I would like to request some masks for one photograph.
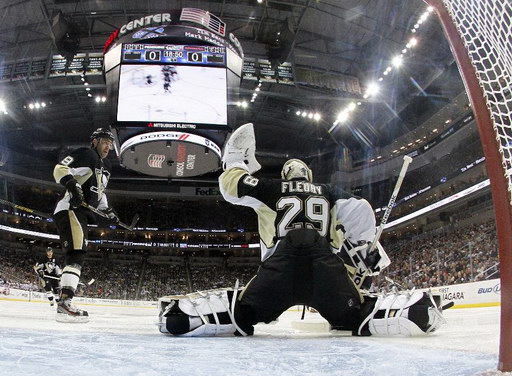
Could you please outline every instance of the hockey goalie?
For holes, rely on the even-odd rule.
[[[352,195],[333,185],[315,183],[311,169],[302,160],[292,159],[284,163],[280,179],[257,178],[253,174],[261,168],[255,157],[255,141],[253,125],[248,123],[235,130],[224,147],[222,159],[224,171],[218,180],[222,195],[229,203],[251,207],[258,217],[262,263],[255,277],[243,288],[209,290],[181,296],[170,296],[159,299],[159,331],[178,336],[253,335],[256,323],[271,323],[292,305],[304,305],[315,308],[329,323],[333,329],[351,331],[353,335],[414,335],[432,333],[444,323],[440,298],[429,293],[409,292],[374,295],[367,293],[361,288],[368,280],[355,283],[354,278],[362,267],[365,279],[377,274],[389,264],[389,259],[380,245],[371,253],[367,252],[376,232],[375,218],[371,206],[366,200]]]

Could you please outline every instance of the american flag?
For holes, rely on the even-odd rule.
[[[225,23],[223,22],[217,17],[213,15],[208,12],[201,9],[191,8],[183,8],[180,17],[180,21],[188,21],[198,23],[204,26],[208,29],[222,36],[225,36]]]

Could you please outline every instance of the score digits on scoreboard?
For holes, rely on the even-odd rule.
[[[122,63],[157,63],[159,64],[172,63],[192,65],[226,66],[226,54],[225,47],[197,45],[169,45],[165,44],[161,45],[153,44],[123,44],[122,53]]]

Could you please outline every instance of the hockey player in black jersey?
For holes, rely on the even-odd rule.
[[[426,293],[396,294],[373,296],[364,296],[354,283],[342,258],[336,254],[342,243],[342,237],[361,247],[368,247],[376,234],[375,218],[370,204],[365,200],[354,196],[332,185],[314,183],[311,169],[302,161],[293,158],[284,164],[280,179],[258,178],[252,175],[261,167],[255,158],[254,132],[251,124],[246,124],[235,131],[226,144],[222,159],[225,171],[218,180],[222,195],[230,203],[251,207],[258,216],[262,263],[256,275],[240,292],[237,288],[206,291],[184,296],[173,296],[160,299],[160,332],[176,335],[204,336],[234,333],[238,335],[252,335],[255,323],[275,321],[287,308],[296,305],[305,305],[315,308],[335,329],[350,330],[355,335],[382,335],[399,334],[410,335],[435,331],[444,321],[439,303]],[[389,260],[380,246],[381,257],[374,257],[372,272],[384,268]]]
[[[91,136],[91,142],[90,147],[85,147],[74,150],[56,165],[53,172],[55,180],[67,189],[62,199],[58,201],[54,214],[55,222],[59,231],[62,247],[66,254],[65,263],[60,281],[61,289],[61,299],[57,308],[57,320],[64,321],[88,321],[88,312],[75,307],[71,302],[79,282],[86,251],[88,218],[93,214],[81,204],[85,203],[107,213],[111,221],[119,223],[119,218],[113,209],[109,207],[105,191],[110,177],[111,169],[110,163],[106,158],[109,152],[113,147],[113,134],[108,129],[98,128]]]
[[[48,247],[46,251],[46,255],[34,265],[34,269],[38,275],[40,279],[41,285],[44,289],[46,293],[51,306],[54,306],[55,301],[59,301],[60,290],[59,281],[62,272],[56,261],[56,260],[53,256],[53,251],[51,247]]]

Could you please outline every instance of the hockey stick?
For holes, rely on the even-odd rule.
[[[6,200],[0,199],[0,204],[12,207],[26,212],[32,214],[46,218],[51,218],[53,217],[50,213],[45,213],[16,204]],[[137,214],[133,217],[131,225],[128,225],[122,222],[119,222],[118,225],[128,230],[132,231],[139,219],[139,215]],[[82,203],[82,206],[90,210],[96,214],[108,219],[109,219],[108,214],[105,213],[85,203]]]
[[[79,285],[88,286],[92,285],[95,281],[95,279],[93,278],[88,282],[86,283],[78,282]],[[56,277],[47,275],[44,275],[43,278],[48,278],[53,279],[60,280],[60,277]]]
[[[387,206],[378,228],[375,236],[369,248],[367,249],[366,256],[367,257],[373,253],[376,247],[382,233],[385,225],[390,215],[392,208],[393,208],[406,173],[409,165],[412,161],[412,158],[408,156],[404,156],[404,161],[401,169],[396,183],[389,202]],[[365,268],[359,267],[354,276],[354,282],[360,289],[366,277],[370,275],[370,269],[365,265],[363,260],[360,260],[363,264]]]
[[[109,219],[111,219],[110,218],[107,213],[104,212],[84,202],[83,201],[81,205],[94,213],[104,218]],[[139,219],[139,215],[135,214],[130,225],[128,225],[120,221],[116,223],[118,225],[128,230],[132,231],[134,228]]]
[[[12,207],[16,209],[24,211],[28,213],[32,214],[46,218],[51,218],[52,216],[51,214],[45,213],[35,210],[16,204],[2,199],[0,199],[0,204],[1,204]]]

